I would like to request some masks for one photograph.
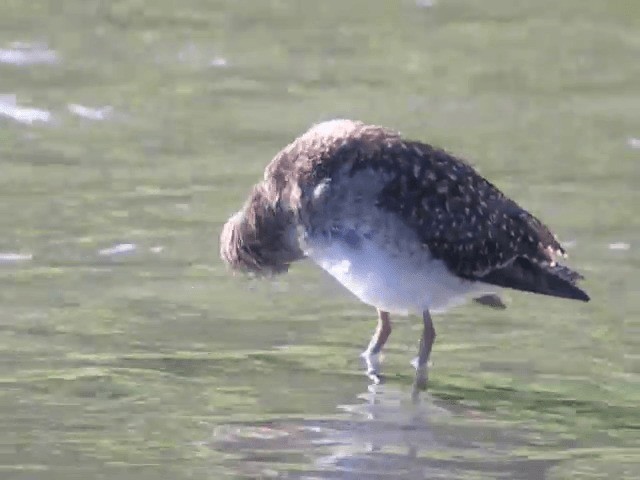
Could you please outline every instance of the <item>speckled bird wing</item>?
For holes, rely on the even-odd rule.
[[[545,225],[520,207],[479,174],[470,165],[446,152],[418,142],[394,142],[383,149],[379,167],[391,173],[389,182],[379,195],[379,206],[399,214],[416,233],[435,257],[443,260],[451,271],[461,277],[471,279],[482,279],[495,270],[511,264],[517,259],[525,259],[533,264],[545,267],[554,266],[556,255],[563,255],[564,251],[554,236]]]

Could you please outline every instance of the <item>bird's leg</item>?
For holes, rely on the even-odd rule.
[[[423,311],[423,330],[419,345],[418,355],[414,365],[416,369],[415,379],[413,389],[414,398],[420,390],[426,390],[428,379],[428,365],[427,365],[433,344],[435,340],[436,334],[431,317],[428,311]]]
[[[379,355],[391,333],[392,329],[389,313],[378,309],[378,322],[377,327],[366,350],[360,356],[365,360],[367,369],[367,376],[376,383],[380,383],[381,380],[379,375],[380,365]]]

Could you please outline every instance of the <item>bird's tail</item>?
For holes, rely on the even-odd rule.
[[[579,273],[567,267],[558,264],[552,265],[543,265],[532,262],[525,258],[520,257],[509,265],[492,271],[478,280],[500,286],[539,294],[588,302],[590,298],[587,293],[577,286],[577,282],[584,278]]]
[[[474,298],[473,301],[480,305],[486,306],[495,309],[499,310],[503,310],[507,308],[507,307],[499,295],[495,294],[488,294],[478,297]]]

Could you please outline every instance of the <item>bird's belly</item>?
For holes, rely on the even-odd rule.
[[[419,314],[426,310],[439,311],[463,302],[470,294],[487,293],[487,287],[482,284],[461,279],[450,273],[442,261],[433,259],[426,249],[407,253],[401,250],[384,248],[374,241],[363,238],[356,247],[341,239],[328,240],[308,243],[307,256],[336,279],[363,302],[382,310],[397,314]]]

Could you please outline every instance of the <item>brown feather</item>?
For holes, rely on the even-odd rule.
[[[425,143],[403,139],[397,131],[347,120],[337,120],[315,126],[280,151],[265,169],[264,180],[259,184],[240,215],[232,218],[223,231],[220,253],[228,264],[254,271],[283,271],[292,262],[302,257],[300,248],[292,238],[292,228],[297,225],[310,232],[318,226],[333,228],[330,222],[323,224],[317,219],[332,214],[326,210],[343,208],[340,200],[322,192],[340,192],[343,196],[349,194],[349,187],[331,189],[333,185],[345,185],[366,173],[380,180],[370,184],[373,194],[349,200],[362,202],[371,201],[371,206],[397,216],[435,258],[443,261],[450,271],[461,278],[540,293],[584,300],[589,297],[577,287],[578,274],[556,264],[556,256],[564,256],[565,252],[548,227],[505,195],[464,160]]]

